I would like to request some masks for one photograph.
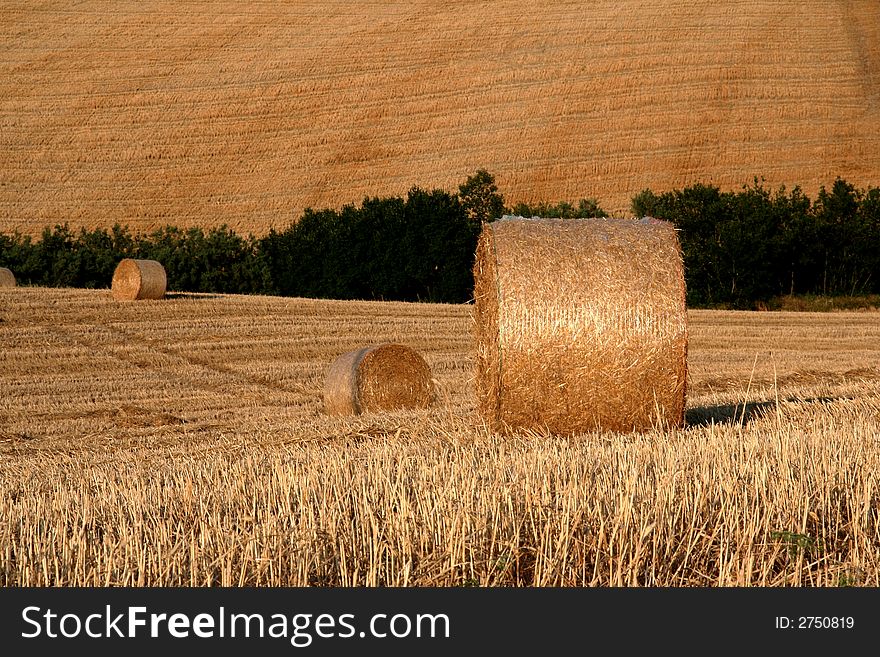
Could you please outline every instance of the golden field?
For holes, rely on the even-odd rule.
[[[528,433],[502,437],[489,433],[475,413],[471,306],[333,301],[176,293],[161,301],[115,302],[109,290],[19,288],[0,290],[0,585],[509,586],[880,586],[880,316],[876,311],[816,313],[690,311],[688,424],[681,429],[629,434],[593,433],[564,438]],[[331,419],[320,408],[324,371],[339,353],[383,340],[405,343],[419,351],[431,366],[440,395],[431,409]]]
[[[117,222],[140,232],[168,224],[208,228],[224,223],[239,232],[260,234],[294,221],[305,207],[337,207],[376,195],[403,195],[412,185],[453,191],[480,167],[493,173],[508,203],[568,200],[594,196],[609,213],[628,213],[631,196],[648,187],[658,192],[702,182],[736,190],[761,175],[771,187],[800,185],[809,196],[839,176],[861,188],[880,181],[880,4],[864,0],[766,0],[462,1],[320,0],[182,3],[165,0],[76,1],[17,2],[0,0],[0,230],[38,234],[44,226],[68,222],[74,227],[108,227]]]

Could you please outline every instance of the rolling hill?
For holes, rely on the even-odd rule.
[[[809,196],[839,176],[861,187],[880,184],[880,3],[865,1],[762,0],[554,1],[312,0],[284,2],[67,1],[0,2],[0,230],[37,234],[45,225],[108,226],[118,222],[142,231],[167,224],[209,227],[226,223],[238,232],[261,234],[294,221],[305,207],[338,207],[376,195],[402,195],[412,186],[453,190],[479,167],[492,171],[508,203],[596,198],[608,212],[627,213],[631,197],[646,187],[658,192],[702,181],[735,190],[760,175],[773,187],[800,185]]]

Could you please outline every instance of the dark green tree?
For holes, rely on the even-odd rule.
[[[77,260],[78,270],[76,285],[80,287],[91,288],[104,288],[110,285],[114,271],[120,260],[135,254],[136,241],[127,228],[116,224],[108,231],[100,228],[89,231],[83,228],[74,247]]]
[[[384,300],[389,299],[409,299],[416,293],[404,262],[407,256],[403,244],[406,234],[406,220],[405,201],[399,197],[365,199],[359,211],[353,248],[358,253],[354,260],[359,263],[360,274],[363,284],[361,298]]]
[[[871,242],[871,226],[860,209],[863,193],[844,180],[837,177],[830,192],[821,187],[814,206],[814,211],[818,236],[821,247],[821,294],[853,294],[865,292],[870,284],[872,273],[867,264],[876,248],[876,242]]]
[[[859,221],[863,228],[865,236],[861,244],[863,252],[865,270],[868,274],[866,288],[873,293],[880,293],[880,245],[880,205],[880,188],[869,187],[861,197],[859,208]]]
[[[17,232],[10,234],[0,234],[0,266],[8,268],[14,273],[18,285],[38,284],[42,275],[39,242],[35,243],[29,235],[24,235]]]
[[[661,215],[668,214],[668,210],[664,213],[661,204],[661,199],[651,189],[644,189],[631,199],[631,206],[634,216],[639,217],[650,217],[661,218]]]
[[[811,210],[813,204],[797,185],[786,196],[784,187],[780,188],[773,200],[774,211],[778,230],[776,237],[777,244],[775,249],[777,262],[778,294],[802,294],[815,289],[815,270],[816,252],[818,247],[814,221]]]
[[[577,207],[566,201],[561,201],[553,204],[544,202],[534,204],[530,204],[522,202],[509,209],[508,214],[525,217],[562,218],[566,219],[579,218],[599,218],[608,216],[595,199],[581,198],[578,203]]]
[[[412,287],[405,300],[456,303],[465,302],[471,298],[473,285],[472,270],[480,224],[476,224],[468,214],[458,197],[441,190],[426,191],[414,186],[409,192],[406,201],[406,229],[404,242],[400,246],[400,256],[405,261],[407,276]]]
[[[494,176],[484,169],[479,169],[476,173],[469,177],[459,187],[459,198],[469,220],[476,225],[480,225],[484,222],[494,221],[503,215],[505,211],[505,206],[503,196],[498,190]]]

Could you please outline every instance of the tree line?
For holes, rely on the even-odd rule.
[[[721,192],[718,187],[701,184],[658,194],[646,189],[632,199],[632,211],[639,216],[652,216],[670,221],[678,228],[684,257],[689,303],[692,307],[720,306],[750,308],[776,297],[802,295],[829,296],[859,296],[880,293],[880,188],[860,189],[838,177],[829,190],[822,186],[813,202],[798,188],[769,190],[757,179],[737,192]]]
[[[405,197],[366,197],[359,206],[346,205],[339,209],[308,209],[285,229],[259,237],[238,235],[227,227],[181,229],[170,226],[145,234],[134,234],[126,227],[71,230],[66,224],[46,227],[38,240],[18,233],[0,235],[0,266],[11,268],[20,284],[66,287],[108,288],[116,265],[122,257],[155,259],[164,265],[171,291],[265,294],[322,298],[418,301],[460,303],[472,299],[472,268],[477,238],[483,222],[492,221],[505,214],[567,218],[609,216],[594,199],[507,206],[491,174],[482,168],[460,185],[456,192],[411,188]],[[779,295],[861,295],[880,292],[880,188],[860,190],[838,177],[829,191],[823,187],[813,202],[799,188],[768,190],[758,180],[736,192],[723,192],[717,187],[701,184],[661,193],[644,190],[632,198],[632,214],[667,219],[678,228],[685,264],[689,306],[748,308]]]

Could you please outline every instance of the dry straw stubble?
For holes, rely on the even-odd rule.
[[[0,267],[0,287],[16,287],[16,280],[14,275],[12,271],[4,267]]]
[[[342,354],[330,366],[325,377],[324,394],[324,411],[330,415],[354,415],[364,413],[410,409],[427,408],[435,399],[435,390],[430,367],[419,353],[404,345],[388,343],[361,348]]]
[[[657,425],[672,427],[684,424],[687,365],[687,317],[682,253],[673,225],[654,219],[593,219],[571,220],[506,217],[484,226],[478,242],[474,268],[475,290],[476,386],[478,409],[493,430],[526,429],[568,434],[597,430],[622,431],[644,430]]]
[[[127,258],[120,261],[114,272],[111,288],[113,298],[120,300],[161,299],[165,296],[167,281],[166,273],[162,264],[154,260],[134,259]]]
[[[585,181],[606,211],[627,212],[634,190],[679,188],[701,180],[735,191],[761,173],[770,188],[797,184],[811,197],[836,174],[863,188],[880,180],[880,132],[877,128],[880,85],[880,2],[838,0],[649,0],[432,2],[218,0],[209,12],[193,12],[187,2],[113,2],[111,30],[105,2],[0,2],[0,23],[9,30],[0,64],[0,99],[4,100],[0,150],[8,184],[0,185],[0,231],[20,230],[37,238],[50,218],[69,220],[72,228],[110,228],[117,222],[141,233],[164,227],[171,216],[180,229],[225,224],[240,234],[263,235],[310,207],[335,207],[371,196],[396,195],[412,184],[454,190],[476,163],[488,163],[509,202],[579,198]],[[467,57],[461,53],[461,35],[467,35]],[[200,52],[182,64],[180,53]]]
[[[0,295],[0,386],[6,422],[0,422],[0,586],[699,586],[876,586],[880,583],[880,493],[876,480],[880,467],[880,324],[875,313],[753,313],[689,310],[689,415],[699,409],[703,419],[680,431],[562,441],[527,433],[502,441],[472,426],[470,306],[231,296],[139,304],[125,312],[123,331],[95,331],[113,314],[110,295],[96,290],[23,287]],[[382,343],[388,335],[413,335],[443,391],[452,394],[452,409],[337,419],[317,417],[321,386],[265,386],[267,378],[306,381],[329,364],[328,344],[359,346]],[[118,410],[131,404],[184,418],[186,422],[134,428]],[[731,421],[732,408],[747,402],[752,411]]]

